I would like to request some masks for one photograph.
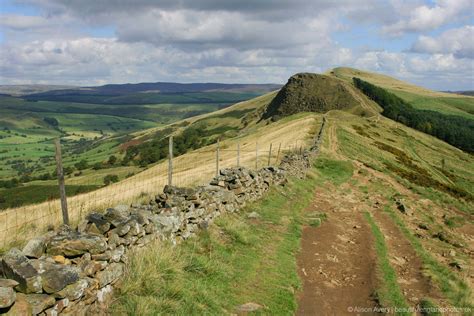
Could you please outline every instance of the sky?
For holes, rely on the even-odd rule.
[[[98,85],[109,83],[129,83],[167,81],[180,82],[269,83],[285,83],[290,76],[299,72],[324,72],[334,67],[345,66],[383,73],[435,90],[474,90],[474,0],[206,0],[0,0],[0,84],[37,84]]]

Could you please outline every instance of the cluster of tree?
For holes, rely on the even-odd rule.
[[[59,123],[57,119],[53,117],[44,117],[44,122],[51,126],[56,128],[57,127],[59,126]]]
[[[112,183],[115,183],[119,181],[119,177],[117,175],[113,174],[109,174],[104,177],[103,181],[106,186]]]
[[[122,161],[123,166],[132,162],[137,164],[140,166],[145,167],[149,164],[157,162],[162,159],[168,157],[169,149],[169,142],[168,138],[159,138],[134,146],[130,146],[127,150],[125,156]],[[178,156],[190,151],[207,145],[216,141],[214,140],[207,138],[213,134],[213,130],[207,130],[201,126],[196,127],[188,127],[179,135],[178,135],[173,138],[173,155]]]
[[[7,180],[0,181],[0,188],[12,188],[17,187],[24,183],[27,183],[33,181],[42,181],[53,180],[57,178],[57,172],[55,169],[52,173],[47,172],[40,174],[36,176],[32,176],[31,174],[34,168],[32,167],[29,169],[24,166],[24,162],[20,162],[24,167],[20,170],[23,172],[18,172],[19,178],[14,178]],[[89,165],[88,161],[84,159],[74,164],[74,166],[64,166],[63,171],[64,175],[71,175],[76,170],[80,172],[74,175],[80,175],[83,173],[81,171],[86,169],[91,168],[95,170],[103,169],[112,167],[118,163],[118,159],[115,155],[111,155],[106,162],[98,162],[93,165]],[[111,182],[116,182],[114,181],[108,181]]]
[[[474,152],[474,120],[454,115],[446,115],[435,111],[415,109],[412,105],[400,98],[394,94],[389,92],[384,89],[362,80],[358,78],[353,78],[354,85],[383,108],[382,114],[387,117],[402,123],[408,126],[441,139],[452,145],[468,152]]]
[[[94,170],[98,170],[103,169],[110,168],[114,166],[118,163],[118,158],[114,155],[109,156],[109,157],[107,161],[98,162],[92,165],[92,169]]]
[[[0,188],[12,188],[17,187],[21,184],[20,183],[19,179],[15,178],[8,180],[4,180],[0,181]]]

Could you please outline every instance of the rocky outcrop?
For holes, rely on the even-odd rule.
[[[287,83],[278,93],[268,106],[262,116],[263,119],[271,118],[277,120],[282,117],[292,115],[301,112],[315,112],[324,113],[330,110],[336,110],[349,109],[358,106],[359,103],[351,92],[348,84],[336,78],[330,76],[311,73],[299,73],[289,78]]]
[[[113,208],[108,208],[104,213],[92,212],[75,229],[65,226],[38,238],[30,240],[22,250],[13,248],[1,258],[0,273],[0,311],[12,315],[81,315],[97,313],[105,307],[113,292],[113,286],[124,273],[128,249],[143,246],[155,239],[170,240],[177,243],[192,236],[200,229],[206,229],[215,218],[223,213],[236,212],[247,203],[259,199],[274,185],[285,185],[288,176],[303,176],[317,150],[317,146],[311,151],[291,154],[283,158],[280,167],[266,167],[257,171],[244,168],[229,168],[220,170],[219,175],[213,178],[208,185],[194,188],[182,188],[171,186],[165,186],[162,193],[146,204],[119,205]],[[321,132],[315,141],[320,142]]]

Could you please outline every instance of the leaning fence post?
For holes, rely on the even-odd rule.
[[[69,225],[69,217],[68,212],[67,201],[64,176],[62,162],[61,147],[59,138],[58,137],[55,141],[56,156],[57,174],[59,188],[61,204],[61,208],[63,217],[63,222],[65,225]]]
[[[258,170],[258,142],[256,142],[256,157],[255,170]]]
[[[278,149],[276,160],[276,163],[278,163],[280,152],[281,148],[281,144],[280,142]]]
[[[240,167],[240,143],[238,143],[237,146],[237,167]]]
[[[172,186],[172,179],[173,167],[172,163],[173,157],[173,136],[170,136],[169,139],[169,148],[168,167],[168,185],[171,186]]]
[[[220,175],[219,174],[219,158],[220,150],[219,143],[219,139],[217,139],[216,157],[216,176]]]
[[[271,158],[272,146],[272,142],[270,145],[268,157],[268,166],[270,166]]]

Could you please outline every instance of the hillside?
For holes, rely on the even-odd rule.
[[[380,115],[381,108],[353,86],[352,82],[326,75],[305,74],[292,77],[284,88],[222,109],[162,126],[135,132],[131,138],[102,143],[123,151],[114,161],[104,158],[100,168],[78,166],[66,180],[67,187],[72,188],[68,200],[71,220],[76,225],[89,211],[101,211],[118,204],[143,204],[146,211],[154,208],[163,195],[156,196],[168,182],[168,135],[174,135],[173,184],[183,188],[207,184],[219,169],[243,166],[251,169],[278,164],[285,153],[298,153],[312,145],[322,123],[326,122],[319,154],[312,162],[303,179],[289,178],[285,185],[273,188],[263,201],[249,204],[239,212],[222,211],[219,218],[203,226],[196,236],[177,244],[159,241],[132,252],[122,282],[114,283],[115,295],[111,313],[124,314],[152,314],[155,310],[172,314],[206,313],[211,314],[229,314],[248,305],[268,314],[345,314],[348,307],[387,308],[473,308],[472,279],[474,228],[474,157],[441,140]],[[35,204],[0,212],[0,239],[5,247],[24,244],[24,240],[60,223],[59,202],[50,197]],[[47,196],[40,188],[57,186],[54,179],[16,188],[8,197],[27,191],[31,203],[35,194]],[[104,185],[104,177],[117,175],[117,179]],[[125,233],[118,241],[136,238]],[[180,204],[184,197],[169,200]],[[78,159],[71,156],[68,166]],[[159,215],[174,213],[168,209]],[[270,119],[275,114],[281,116],[275,120]],[[94,154],[103,155],[96,147]],[[238,181],[230,177],[233,186]],[[161,221],[157,229],[164,228]]]
[[[437,111],[444,114],[456,115],[474,119],[474,97],[449,93],[434,91],[421,87],[384,75],[356,69],[343,67],[330,70],[325,74],[344,80],[349,83],[352,83],[352,78],[356,77],[373,84],[384,88],[409,102],[415,107],[422,110],[430,110]]]
[[[349,85],[342,81],[329,76],[306,73],[303,73],[292,76],[287,83],[278,93],[268,106],[263,115],[264,119],[271,118],[278,119],[279,117],[291,115],[302,111],[324,113],[330,110],[339,110],[344,109],[349,110],[353,110],[364,106],[365,101],[363,97]],[[376,111],[375,106],[370,110]]]
[[[304,127],[300,114],[289,114],[308,109],[317,113],[306,114],[321,119],[324,114],[328,120],[321,153],[314,165],[314,171],[304,183],[293,183],[282,192],[276,190],[264,202],[252,205],[241,214],[226,216],[195,240],[186,242],[181,246],[187,255],[170,255],[164,261],[177,263],[176,278],[170,280],[160,277],[164,270],[157,269],[157,281],[165,290],[159,294],[159,300],[148,301],[151,294],[146,290],[140,290],[140,298],[129,298],[138,284],[149,278],[140,271],[150,271],[164,262],[140,251],[144,259],[134,261],[114,311],[148,311],[165,309],[171,313],[181,313],[191,310],[229,312],[250,301],[272,313],[344,314],[349,306],[420,308],[472,308],[472,280],[469,276],[472,257],[474,193],[474,160],[472,156],[440,140],[379,115],[362,116],[360,110],[368,107],[376,113],[381,109],[347,83],[345,93],[358,96],[367,103],[326,111],[321,107],[299,107],[301,100],[306,101],[307,89],[291,91],[296,101],[285,92],[287,102],[281,102],[276,93],[266,95],[250,101],[243,102],[218,112],[187,120],[181,131],[205,121],[214,127],[233,126],[236,130],[223,132],[228,137],[226,144],[232,143],[241,133],[249,136],[258,131],[264,134],[281,129],[281,124]],[[226,270],[189,270],[186,263],[192,258],[201,264],[211,263],[206,251],[210,246],[213,250],[213,256]],[[289,109],[286,116],[276,122],[260,119],[277,100],[279,106],[293,104],[298,108]],[[275,290],[270,281],[292,280],[292,287],[275,298]],[[226,256],[227,251],[241,254],[247,258],[244,264]],[[229,288],[226,300],[208,293],[217,293],[223,288]],[[279,251],[283,248],[294,256],[283,261]],[[293,209],[283,202],[281,194],[288,203],[306,203]],[[327,97],[316,88],[308,90],[321,98]],[[160,245],[160,252],[170,254],[168,245]],[[237,281],[246,291],[231,290]],[[262,217],[250,218],[249,213],[255,211]],[[180,295],[168,294],[170,289],[178,289]],[[200,284],[194,291],[185,291],[194,284]],[[422,97],[438,92],[421,92]],[[278,272],[268,270],[268,266],[277,267]],[[203,274],[212,281],[203,283]],[[249,236],[244,241],[234,236]],[[271,248],[265,236],[271,236]],[[206,293],[207,301],[198,301]],[[354,98],[344,95],[350,103]],[[338,108],[341,103],[328,104]],[[248,273],[241,279],[241,271]]]
[[[211,92],[177,93],[166,94],[159,103],[141,104],[100,104],[63,101],[32,101],[22,97],[0,96],[0,209],[45,201],[58,195],[54,173],[55,167],[53,138],[61,137],[63,148],[63,161],[67,178],[74,183],[69,194],[73,195],[103,186],[103,180],[108,174],[123,179],[140,171],[140,167],[135,165],[122,165],[123,145],[133,140],[135,133],[140,132],[147,134],[152,130],[189,117],[193,117],[223,109],[233,103],[255,97],[257,92]],[[142,102],[144,93],[139,95],[142,99],[136,99],[133,94],[122,95],[130,102]],[[206,88],[216,88],[216,85],[205,85]],[[249,85],[237,85],[243,89]],[[234,84],[228,89],[236,89]],[[30,192],[37,192],[33,197]]]
[[[77,88],[73,86],[61,85],[50,85],[33,84],[29,85],[0,85],[0,94],[15,96],[19,96],[50,91],[55,90],[70,89]]]
[[[249,99],[249,96],[255,96],[278,89],[281,85],[271,84],[232,84],[210,83],[184,83],[158,82],[156,83],[118,84],[112,84],[94,87],[83,87],[72,89],[62,89],[30,94],[24,96],[27,100],[34,101],[55,101],[84,103],[107,104],[134,105],[139,104],[180,103],[184,104],[188,103],[215,102],[225,102],[231,100],[235,102],[240,100]]]
[[[112,311],[119,313],[166,311],[171,314],[182,314],[197,311],[213,314],[232,312],[244,306],[250,306],[269,314],[317,314],[340,315],[346,313],[348,306],[380,309],[451,308],[470,309],[473,304],[471,271],[473,230],[473,203],[474,159],[469,155],[437,139],[385,118],[366,118],[343,111],[333,110],[326,113],[327,122],[320,154],[304,181],[292,179],[284,188],[276,188],[261,202],[253,203],[237,214],[226,214],[207,229],[176,247],[166,243],[159,243],[134,253],[130,269],[119,289]],[[265,133],[278,130],[283,122],[294,121],[293,126],[303,126],[297,114],[265,126]],[[458,191],[468,191],[467,199],[457,196]],[[169,266],[173,266],[173,278],[166,277]],[[143,282],[151,282],[154,286],[142,287]],[[224,287],[227,294],[224,299],[220,294]],[[163,290],[157,292],[152,289],[158,286]],[[322,114],[310,114],[320,118]]]

